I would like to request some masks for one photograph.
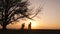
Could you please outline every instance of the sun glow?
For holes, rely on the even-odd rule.
[[[29,20],[31,21],[28,22],[31,22],[31,29],[33,29],[37,28],[38,24],[36,21]]]

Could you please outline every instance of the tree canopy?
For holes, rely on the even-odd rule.
[[[31,15],[30,10],[28,12],[28,6],[30,5],[28,0],[25,1],[21,0],[0,0],[0,22],[3,26],[3,28],[7,26],[6,25],[17,20],[21,18],[27,18],[33,20],[32,18],[36,16],[41,10],[41,7],[37,9],[37,10],[36,14],[32,17],[28,17]],[[32,12],[33,12],[33,11],[32,10]]]

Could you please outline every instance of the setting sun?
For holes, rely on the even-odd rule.
[[[31,29],[33,29],[37,28],[38,24],[36,21],[34,21],[30,20],[28,23],[28,25],[31,21]]]

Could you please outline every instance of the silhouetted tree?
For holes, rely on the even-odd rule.
[[[3,24],[2,20],[3,14],[2,16],[3,12],[3,5],[2,0],[0,0],[0,24],[2,25]]]
[[[18,19],[23,18],[27,18],[32,20],[32,18],[36,16],[40,11],[42,9],[37,10],[39,11],[37,12],[36,13],[33,17],[29,17],[30,13],[29,14],[30,10],[28,11],[27,12],[28,8],[29,5],[28,0],[25,1],[21,0],[0,0],[0,11],[1,9],[0,13],[1,17],[0,16],[1,19],[0,20],[2,25],[3,25],[3,30],[7,29],[6,28],[6,24],[7,26],[8,24],[18,20]],[[32,10],[32,12],[33,12],[33,11]],[[2,24],[2,23],[3,23],[3,24]]]
[[[1,11],[0,12],[2,12],[0,13],[1,17],[0,18],[2,17],[2,19],[0,19],[0,22],[2,20],[3,23],[3,29],[6,29],[6,25],[8,25],[10,23],[17,20],[17,19],[19,19],[19,18],[24,18],[24,17],[27,17],[28,18],[27,16],[29,15],[26,14],[28,8],[27,7],[28,5],[27,1],[22,1],[22,0],[0,0],[0,9]],[[2,13],[2,14],[1,13]],[[18,16],[17,16],[18,15]],[[17,16],[17,17],[16,16]]]

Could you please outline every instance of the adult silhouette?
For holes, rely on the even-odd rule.
[[[28,26],[28,29],[31,30],[31,21]]]

